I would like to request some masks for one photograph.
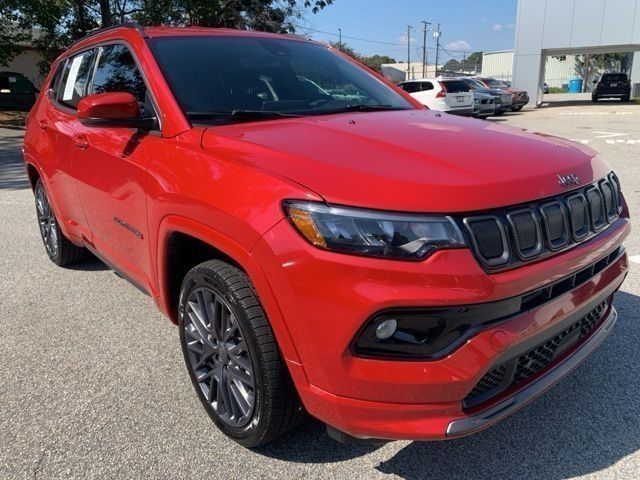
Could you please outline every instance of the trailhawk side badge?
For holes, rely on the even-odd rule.
[[[573,185],[578,186],[580,185],[580,181],[578,176],[574,174],[571,174],[567,175],[557,175],[558,182],[562,187],[566,187],[573,186]]]

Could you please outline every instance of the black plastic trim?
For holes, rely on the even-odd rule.
[[[511,252],[509,243],[504,226],[498,217],[494,215],[486,215],[484,216],[480,216],[464,218],[463,222],[470,234],[470,238],[474,251],[478,252],[477,257],[488,267],[496,267],[504,265],[508,262],[511,256]],[[500,230],[503,247],[503,252],[502,256],[494,259],[488,259],[482,256],[474,234],[471,225],[488,220],[494,221]]]
[[[512,297],[494,302],[457,306],[398,308],[385,309],[375,313],[365,321],[352,340],[350,347],[352,354],[357,357],[387,360],[418,361],[434,361],[449,355],[471,338],[482,331],[509,321],[521,314],[540,307],[582,286],[621,258],[625,253],[624,246],[618,246],[593,264],[546,286]],[[384,349],[389,343],[381,343],[379,349],[363,345],[374,333],[376,324],[388,318],[400,318],[418,315],[444,319],[449,328],[444,333],[451,334],[461,326],[468,325],[463,334],[436,352],[428,353],[420,353],[418,344],[410,344],[405,352],[400,346],[394,345],[390,348]],[[620,287],[614,281],[611,293]]]
[[[446,432],[447,437],[459,437],[479,431],[503,419],[522,407],[546,391],[566,376],[588,357],[609,335],[618,318],[615,308],[611,307],[610,313],[596,332],[569,356],[552,367],[534,382],[529,384],[517,392],[493,406],[474,415],[449,422]]]
[[[548,249],[554,252],[561,250],[568,245],[570,239],[569,236],[569,227],[567,211],[566,207],[560,202],[556,200],[556,201],[547,202],[539,206],[542,223],[546,233],[546,243]],[[563,235],[562,240],[557,243],[552,242],[550,236],[550,229],[547,217],[546,210],[552,207],[559,207],[563,218]]]
[[[530,208],[523,208],[509,212],[506,216],[511,228],[516,249],[515,250],[517,255],[524,261],[533,259],[537,257],[541,254],[543,245],[542,242],[542,231],[540,221],[536,212]],[[526,213],[530,214],[534,221],[537,234],[537,244],[526,252],[521,247],[518,237],[516,225],[513,219],[514,216],[523,214]]]

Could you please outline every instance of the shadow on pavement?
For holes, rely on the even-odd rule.
[[[29,184],[26,174],[23,160],[21,150],[22,139],[24,131],[20,129],[14,129],[0,128],[0,189],[20,189],[29,188]]]
[[[640,348],[640,331],[637,327],[640,297],[619,291],[615,303],[620,315],[617,325],[609,338],[584,364],[539,399],[504,421],[476,435],[456,440],[429,443],[413,442],[375,468],[383,473],[396,475],[407,480],[453,478],[533,478],[560,479],[590,474],[605,469],[640,449]],[[373,452],[377,447],[369,445],[342,445],[329,439],[318,422],[313,422],[274,445],[266,447],[256,453],[288,461],[307,463],[343,461]]]

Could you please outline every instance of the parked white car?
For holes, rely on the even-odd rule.
[[[397,85],[430,109],[460,115],[472,115],[474,110],[474,99],[473,92],[467,84],[459,79],[438,77],[433,79],[429,78],[402,82]]]

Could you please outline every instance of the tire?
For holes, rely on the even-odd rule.
[[[188,272],[182,284],[179,303],[179,327],[182,350],[192,383],[204,408],[219,429],[230,438],[248,448],[262,446],[284,435],[299,425],[307,417],[279,350],[275,337],[249,279],[241,270],[225,262],[214,260],[200,264]]]
[[[523,106],[519,106],[515,107],[512,107],[512,111],[514,112],[518,112],[522,110],[523,108]]]
[[[593,103],[597,103],[598,101],[598,97],[592,97],[592,101]]]
[[[499,110],[501,111],[496,111],[494,115],[496,116],[500,116],[504,115],[505,111],[503,110]]]
[[[630,95],[626,95],[622,97],[622,102],[628,103],[629,101],[630,103]]]
[[[73,244],[70,240],[66,238],[59,227],[59,223],[52,209],[45,189],[41,179],[38,179],[34,190],[37,216],[41,237],[47,254],[51,261],[57,265],[62,267],[74,264],[85,258],[86,254],[86,250]]]

